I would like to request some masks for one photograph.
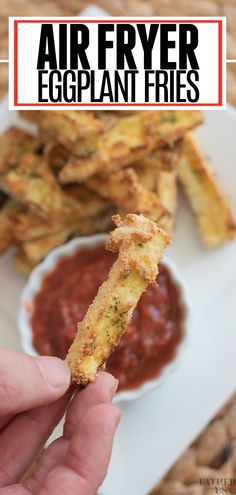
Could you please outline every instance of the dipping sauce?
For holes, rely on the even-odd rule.
[[[132,320],[118,346],[111,355],[107,363],[107,370],[119,379],[119,390],[134,389],[147,380],[158,376],[164,366],[174,358],[177,347],[183,335],[184,310],[179,291],[166,265],[159,264],[158,286],[150,286],[142,296],[134,312]],[[43,279],[41,288],[34,300],[34,308],[31,323],[33,331],[33,344],[39,353],[45,355],[55,355],[64,359],[67,351],[75,336],[77,323],[82,320],[99,287],[107,277],[109,271],[117,256],[109,252],[102,245],[94,248],[88,248],[80,249],[75,255],[61,260],[50,274]]]

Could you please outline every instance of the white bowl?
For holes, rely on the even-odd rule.
[[[96,246],[100,244],[104,244],[107,238],[107,234],[92,235],[94,236],[76,238],[63,245],[52,250],[40,264],[33,270],[21,295],[20,308],[18,319],[18,324],[20,331],[22,347],[27,354],[34,355],[38,355],[32,343],[32,339],[33,335],[30,321],[33,311],[33,301],[34,297],[38,292],[41,287],[42,281],[45,276],[50,273],[61,259],[73,256],[80,248]],[[179,288],[181,299],[185,311],[183,331],[183,335],[181,341],[177,347],[175,356],[171,362],[163,367],[162,372],[155,378],[146,381],[141,385],[134,389],[125,391],[118,392],[114,398],[114,402],[123,401],[129,401],[140,397],[145,393],[150,391],[159,386],[164,382],[168,375],[176,369],[180,362],[188,340],[189,330],[189,304],[185,284],[178,270],[173,262],[164,257],[163,263],[169,269],[176,284]]]

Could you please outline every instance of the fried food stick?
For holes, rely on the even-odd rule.
[[[231,240],[236,236],[236,223],[227,203],[222,194],[206,159],[202,154],[192,134],[188,133],[184,139],[184,151],[180,161],[178,172],[178,177],[183,187],[195,216],[202,241],[207,248],[212,248]]]
[[[0,188],[17,200],[30,208],[40,215],[47,217],[54,213],[55,214],[62,209],[63,203],[63,195],[61,189],[46,162],[39,156],[33,153],[28,152],[22,155],[16,166],[0,177]]]
[[[102,232],[109,225],[111,225],[111,215],[114,214],[114,207],[110,206],[106,208],[98,209],[87,216],[82,216],[71,214],[71,216],[65,219],[63,216],[52,217],[47,219],[41,217],[30,210],[17,209],[12,211],[10,216],[12,236],[14,230],[14,238],[17,243],[25,243],[57,234],[66,229],[69,236],[79,233],[81,235],[90,235],[98,232]],[[2,222],[1,209],[0,212],[0,231],[1,233]],[[1,247],[2,238],[0,244]]]
[[[182,148],[182,140],[174,144],[174,146],[169,147],[169,146],[162,149],[156,150],[147,157],[140,161],[132,165],[142,185],[144,186],[153,192],[157,193],[158,191],[157,185],[158,179],[162,172],[176,172],[179,161]]]
[[[86,385],[89,381],[93,381],[99,368],[103,366],[113,349],[117,346],[131,319],[133,311],[139,299],[149,284],[154,284],[158,273],[158,264],[169,241],[168,235],[153,222],[142,215],[129,214],[123,222],[117,214],[113,219],[118,228],[111,232],[107,245],[107,249],[119,253],[117,260],[112,267],[107,280],[103,283],[82,322],[78,324],[78,329],[76,337],[68,352],[66,359],[72,374],[72,382],[81,385]]]
[[[193,128],[202,122],[202,114],[198,111],[172,111],[144,112],[118,119],[116,124],[109,129],[94,142],[92,147],[93,151],[92,155],[86,158],[71,157],[68,162],[59,174],[59,179],[61,183],[82,182],[95,175],[101,173],[108,173],[128,165],[133,162],[144,158],[150,154],[153,150],[175,142],[187,131]]]
[[[12,215],[16,213],[21,212],[21,206],[13,200],[7,200],[6,202],[0,210],[0,255],[7,249],[11,246],[15,245],[16,241],[14,233],[14,226],[12,223]]]
[[[91,189],[98,192],[103,198],[110,199],[117,207],[120,214],[124,216],[129,212],[139,214],[146,216],[157,223],[159,227],[165,228],[168,217],[169,220],[169,213],[163,206],[155,193],[149,190],[140,183],[137,175],[133,169],[127,168],[118,171],[116,174],[102,175],[90,179],[87,184]]]
[[[33,221],[35,222],[30,231],[25,231],[25,237],[23,237],[24,229],[24,221],[18,229],[18,225],[15,225],[14,234],[15,237],[10,238],[10,243],[19,243],[19,248],[14,256],[16,268],[25,276],[28,276],[33,268],[44,258],[51,249],[64,243],[69,237],[77,237],[77,235],[90,235],[101,232],[103,233],[109,231],[111,227],[111,216],[114,212],[113,208],[111,208],[105,212],[100,213],[91,217],[75,220],[74,223],[68,223],[65,231],[65,226],[61,225],[59,229],[55,230],[53,223],[51,228],[50,220],[48,221],[39,217]],[[0,254],[3,245],[0,239]],[[1,218],[0,220],[0,234],[1,232]],[[12,235],[12,230],[8,232]],[[6,243],[6,238],[3,239]],[[4,247],[7,248],[8,244]],[[36,236],[41,235],[41,237]]]
[[[41,146],[39,140],[23,130],[15,127],[12,127],[3,134],[0,134],[0,175],[4,174],[9,171],[13,167],[15,167],[18,162],[21,158],[25,152],[37,152]]]
[[[134,169],[138,177],[141,184],[157,196],[159,202],[162,206],[162,208],[168,212],[163,218],[163,222],[158,225],[162,227],[169,233],[172,233],[174,225],[174,218],[176,209],[177,195],[177,169],[182,149],[182,142],[178,142],[175,146],[171,148],[169,147],[162,150],[154,151],[150,156],[134,165]]]

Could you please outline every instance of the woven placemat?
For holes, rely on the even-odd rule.
[[[230,59],[236,59],[236,0],[144,0],[112,0],[108,2],[105,0],[96,0],[95,4],[106,10],[110,15],[157,16],[227,16],[227,57]],[[93,2],[84,0],[42,0],[39,4],[38,0],[0,0],[0,59],[8,58],[8,16],[51,16],[76,15],[83,9]],[[236,106],[236,63],[232,64],[228,64],[227,79],[227,98],[230,103]],[[1,64],[0,69],[0,98],[2,98],[7,91],[8,83],[8,67]]]
[[[203,495],[226,494],[236,494],[236,395],[235,393],[203,431],[197,439],[185,452],[162,480],[153,490],[149,495]]]

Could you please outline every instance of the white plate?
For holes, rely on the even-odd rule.
[[[109,472],[101,491],[102,495],[144,495],[166,471],[235,389],[236,381],[236,364],[235,353],[236,345],[235,310],[236,286],[236,241],[219,249],[207,252],[201,247],[189,209],[182,197],[180,196],[177,219],[177,227],[173,244],[168,250],[168,257],[176,263],[189,287],[194,319],[191,329],[191,341],[180,368],[171,376],[164,386],[134,402],[122,407],[124,413],[116,438]],[[206,123],[197,132],[202,148],[211,158],[223,189],[227,194],[236,214],[236,168],[235,164],[236,150],[236,118],[234,110],[206,112]],[[25,281],[15,271],[11,262],[10,253],[0,258],[0,277],[1,283],[0,306],[1,323],[0,346],[20,349],[16,321],[20,296]],[[7,106],[4,102],[0,108],[0,125],[2,130],[16,118],[15,114],[7,111]]]

